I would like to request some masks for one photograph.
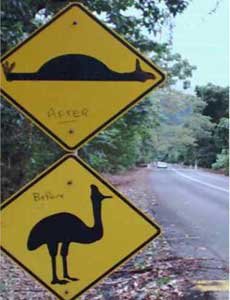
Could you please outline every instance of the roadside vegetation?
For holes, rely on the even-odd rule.
[[[79,155],[100,172],[114,173],[126,170],[140,163],[147,163],[158,160],[189,165],[196,165],[207,168],[222,169],[228,174],[228,101],[229,89],[209,84],[205,86],[197,87],[194,95],[190,95],[187,91],[190,85],[189,81],[195,68],[178,53],[172,53],[171,46],[172,40],[171,31],[173,18],[184,11],[191,1],[184,0],[170,1],[134,0],[110,1],[104,0],[90,1],[80,1],[109,25],[143,53],[164,69],[168,76],[167,82],[163,88],[147,96],[141,103],[79,150]],[[2,175],[2,200],[6,198],[64,154],[64,151],[34,125],[32,124],[3,99],[1,103],[2,125],[2,157],[1,161]],[[2,54],[21,41],[69,1],[19,0],[2,0],[2,25],[1,32]],[[159,42],[159,36],[166,27],[168,32],[168,42]],[[184,91],[178,92],[173,88],[177,82],[183,83]],[[136,10],[135,16],[130,10]]]
[[[227,175],[228,169],[228,88],[223,88],[210,84],[204,87],[197,87],[196,91],[196,95],[192,95],[174,90],[170,85],[153,93],[147,99],[108,129],[103,132],[81,150],[82,156],[93,166],[100,171],[117,172],[134,166],[139,163],[148,163],[159,160],[174,163],[180,163],[191,166],[197,165],[204,168],[223,169]],[[202,90],[202,98],[200,93]]]

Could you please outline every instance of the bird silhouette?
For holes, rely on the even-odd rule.
[[[22,80],[30,80],[37,81],[41,80],[50,81],[119,81],[135,81],[144,82],[150,79],[151,80],[155,79],[155,75],[151,73],[144,71],[141,67],[140,60],[136,59],[135,71],[130,72],[126,72],[122,73],[111,70],[110,68],[101,61],[95,58],[86,55],[78,54],[67,54],[53,58],[46,62],[41,66],[37,72],[33,73],[16,73],[12,72],[13,68],[15,67],[15,63],[10,64],[7,60],[3,65],[3,68],[7,81]]]
[[[75,281],[79,279],[77,278],[69,277],[67,260],[69,247],[71,242],[76,243],[88,244],[93,243],[99,240],[103,237],[103,227],[101,213],[102,200],[108,198],[112,198],[112,196],[103,196],[96,185],[91,185],[91,197],[93,210],[94,224],[92,227],[87,226],[84,222],[74,215],[66,212],[59,213],[51,215],[39,221],[30,231],[27,243],[27,250],[34,250],[45,244],[47,245],[48,251],[51,258],[52,272],[52,279],[51,284],[65,284],[69,282],[68,280]],[[56,264],[56,257],[58,253],[58,244],[61,243],[61,253],[63,265],[63,277],[66,279],[59,279],[57,275]]]

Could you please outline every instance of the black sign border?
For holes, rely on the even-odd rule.
[[[79,158],[71,154],[67,154],[55,163],[39,176],[35,179],[31,181],[31,182],[10,198],[6,202],[2,204],[1,209],[2,210],[12,203],[14,201],[21,195],[31,187],[67,160],[72,159],[78,163],[107,187],[123,201],[132,209],[143,218],[152,226],[157,229],[157,232],[147,240],[129,254],[124,258],[118,262],[108,270],[95,280],[77,294],[68,300],[73,300],[80,296],[96,284],[129,259],[136,253],[144,247],[155,238],[161,234],[161,230],[159,226],[151,220],[135,206],[130,202],[112,186],[101,177],[91,168]],[[6,253],[9,257],[25,270],[40,283],[57,297],[62,300],[67,300],[61,296],[41,279],[10,253],[10,252],[0,245],[1,250]]]
[[[77,3],[72,3],[74,4],[69,5],[59,13],[43,26],[30,35],[30,36],[17,46],[4,55],[1,60],[1,63],[25,44],[30,40],[37,35],[47,27],[73,7],[77,7],[85,13],[105,30],[137,56],[153,69],[161,75],[161,80],[157,82],[147,90],[114,115],[91,133],[79,142],[73,147],[69,147],[66,143],[47,127],[42,123],[33,115],[25,109],[14,99],[1,88],[1,92],[3,96],[17,107],[25,116],[30,118],[32,122],[33,121],[46,133],[62,146],[64,150],[71,151],[78,149],[89,140],[108,125],[110,124],[129,109],[133,107],[139,100],[147,95],[151,91],[156,87],[160,85],[165,81],[166,77],[164,73],[156,66],[151,63],[134,48],[130,44],[124,40],[115,32],[108,28],[91,13],[81,4]]]

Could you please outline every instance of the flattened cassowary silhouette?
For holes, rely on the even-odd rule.
[[[33,73],[16,73],[12,72],[12,71],[16,63],[10,64],[6,61],[3,65],[4,72],[7,80],[9,81],[20,80],[31,80],[36,81],[40,80],[49,81],[118,81],[135,81],[144,82],[150,79],[151,80],[155,79],[154,74],[142,70],[141,65],[139,59],[136,59],[136,64],[134,72],[126,72],[122,73],[111,70],[108,66],[101,61],[95,58],[86,55],[78,54],[67,54],[53,58],[46,62],[41,66],[37,72]]]
[[[88,244],[93,243],[99,240],[103,237],[103,229],[101,211],[102,200],[108,198],[112,198],[112,196],[103,196],[96,185],[91,185],[91,197],[93,210],[94,222],[93,228],[88,226],[75,215],[65,212],[54,214],[47,217],[38,222],[31,230],[28,239],[27,246],[28,250],[34,250],[46,243],[51,258],[52,270],[52,284],[65,284],[71,280],[79,280],[76,278],[69,277],[67,260],[70,243],[77,243]],[[56,258],[58,250],[58,244],[61,243],[61,253],[63,264],[63,277],[66,279],[58,279],[56,267]]]

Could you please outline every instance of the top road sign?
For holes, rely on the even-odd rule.
[[[103,128],[129,109],[140,99],[164,81],[165,76],[161,70],[145,58],[124,40],[98,20],[84,7],[79,4],[72,4],[63,10],[48,23],[33,34],[26,40],[3,57],[1,67],[2,92],[5,97],[66,149],[71,150],[77,148]]]

